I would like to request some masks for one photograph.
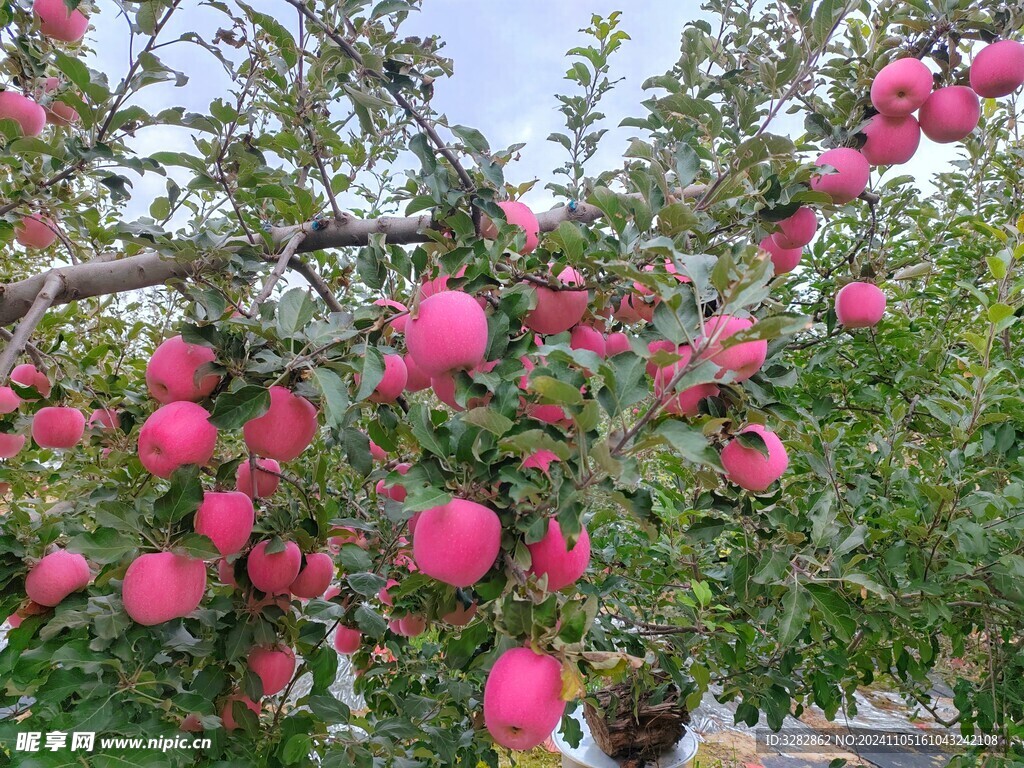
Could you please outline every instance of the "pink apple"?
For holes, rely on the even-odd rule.
[[[531,566],[529,572],[539,579],[547,575],[547,589],[552,592],[560,590],[574,583],[585,573],[590,561],[590,542],[588,532],[583,528],[573,547],[569,548],[557,520],[550,518],[545,536],[538,542],[527,545],[531,555]]]
[[[767,357],[767,340],[761,340],[744,342],[722,349],[723,342],[731,336],[741,331],[751,328],[755,325],[755,320],[748,318],[740,318],[729,315],[718,315],[707,319],[705,323],[705,336],[697,340],[696,347],[701,350],[700,357],[711,361],[723,369],[715,378],[721,378],[727,370],[734,372],[734,381],[740,382],[748,379],[761,369]]]
[[[1008,95],[1024,84],[1024,45],[1014,40],[1002,40],[986,46],[975,56],[970,69],[970,86],[981,98],[997,98]]]
[[[628,337],[625,333],[615,332],[607,335],[605,342],[606,354],[609,358],[620,354],[632,351],[631,345]]]
[[[890,117],[879,114],[874,116],[862,132],[868,137],[861,151],[871,165],[898,165],[908,162],[916,152],[920,143],[921,130],[917,119],[911,115],[903,117]]]
[[[13,457],[19,453],[23,447],[27,438],[23,435],[4,433],[0,433],[0,459],[8,459]]]
[[[406,388],[408,377],[408,372],[402,357],[396,354],[383,354],[384,368],[383,377],[368,398],[371,402],[380,403],[391,403],[396,401]],[[357,386],[361,378],[357,373],[355,379]]]
[[[15,121],[20,127],[23,137],[34,137],[39,136],[45,126],[46,120],[46,110],[32,99],[11,90],[0,91],[0,120],[7,119]]]
[[[88,27],[88,18],[78,10],[69,11],[63,0],[35,0],[33,7],[34,14],[39,18],[41,31],[46,36],[52,39],[64,42],[77,42],[83,37]]]
[[[507,223],[523,230],[526,236],[525,245],[519,253],[525,255],[530,253],[538,246],[540,228],[537,218],[530,208],[520,201],[503,201],[496,204],[504,211]],[[480,236],[485,239],[495,240],[498,235],[497,227],[489,217],[483,216],[480,223]]]
[[[870,176],[870,165],[863,155],[855,149],[842,147],[829,150],[821,154],[815,164],[819,167],[828,166],[835,170],[823,175],[814,175],[811,180],[811,189],[829,194],[835,204],[842,205],[855,199],[866,189]]]
[[[268,554],[266,550],[270,542],[264,539],[252,548],[247,559],[247,572],[254,587],[265,593],[285,592],[298,575],[301,565],[301,552],[295,542],[286,542],[284,551]]]
[[[149,417],[140,429],[138,441],[139,458],[145,468],[157,477],[168,478],[180,467],[191,464],[205,466],[213,456],[218,434],[217,428],[209,422],[209,412],[193,402],[179,401],[162,406]]]
[[[10,380],[26,387],[34,387],[38,393],[44,397],[49,396],[52,386],[45,373],[40,371],[30,364],[23,364],[14,368],[10,375]]]
[[[146,381],[151,395],[154,399],[163,404],[179,401],[198,401],[210,395],[220,382],[220,377],[215,374],[208,374],[196,383],[196,374],[201,366],[215,361],[216,357],[214,351],[206,347],[187,343],[180,335],[168,339],[161,343],[154,352],[146,368]]]
[[[788,466],[788,457],[782,442],[775,433],[760,425],[754,424],[742,429],[740,433],[756,433],[763,438],[768,451],[768,457],[764,456],[758,449],[745,447],[736,439],[729,442],[721,451],[721,461],[729,481],[745,489],[757,492],[764,490],[782,476]]]
[[[255,462],[255,470],[248,461],[242,461],[236,470],[236,490],[252,498],[265,498],[274,494],[279,487],[281,468],[280,463],[274,460],[258,458]],[[253,478],[255,474],[255,493],[253,493]]]
[[[0,414],[8,414],[18,410],[22,402],[21,398],[15,393],[12,387],[6,386],[0,388]]]
[[[801,206],[790,216],[776,223],[777,231],[771,236],[780,248],[786,249],[801,248],[811,242],[817,230],[817,217],[814,210],[805,206]]]
[[[385,316],[396,313],[400,315],[390,320],[387,325],[400,334],[404,334],[408,319],[407,308],[404,304],[390,299],[379,299],[372,302],[376,306],[380,306],[392,309],[396,312],[386,312]]]
[[[979,123],[981,114],[980,102],[976,93],[967,86],[949,86],[934,91],[922,107],[919,114],[919,121],[921,129],[928,138],[937,143],[950,143],[959,141],[970,135]]]
[[[873,284],[862,282],[852,282],[843,287],[836,296],[835,309],[839,322],[848,328],[857,328],[872,327],[878,323],[884,314],[887,302],[884,292]]]
[[[544,742],[558,725],[565,710],[565,702],[562,698],[562,667],[556,658],[546,654],[538,654],[529,648],[514,648],[505,652],[493,666],[485,685],[483,703],[485,725],[496,743],[509,749],[530,750]]]
[[[311,553],[306,555],[304,565],[290,585],[288,590],[294,595],[301,598],[317,598],[323,596],[334,576],[334,562],[328,553]]]
[[[260,706],[249,697],[239,694],[234,694],[227,699],[221,711],[220,716],[225,730],[229,731],[233,731],[237,729],[238,725],[235,720],[233,713],[234,706],[236,702],[240,702],[255,715],[259,718],[261,711]]]
[[[65,449],[72,448],[80,442],[84,434],[85,428],[85,418],[81,411],[75,408],[67,407],[47,407],[38,411],[33,418],[32,425],[32,437],[39,447],[54,449]]]
[[[31,214],[22,217],[15,227],[15,238],[19,243],[27,248],[44,249],[52,245],[57,239],[56,225],[52,218],[38,214]]]
[[[355,653],[360,649],[362,637],[359,630],[339,625],[335,631],[333,642],[334,647],[340,654],[350,655]]]
[[[66,126],[79,120],[80,116],[74,108],[60,101],[55,100],[50,102],[49,106],[46,111],[46,119],[49,124]],[[44,92],[48,94],[58,90],[60,86],[60,80],[56,77],[48,77],[44,83]]]
[[[687,388],[681,392],[669,391],[669,385],[680,370],[686,367],[692,356],[692,350],[689,346],[683,345],[678,348],[678,352],[681,356],[680,362],[658,369],[654,378],[654,387],[655,395],[663,400],[663,408],[667,413],[691,417],[698,415],[700,402],[707,398],[717,396],[721,390],[717,385],[709,383],[700,384]]]
[[[247,657],[247,663],[248,669],[258,676],[263,684],[263,696],[273,696],[285,689],[294,674],[296,663],[294,651],[285,645],[279,645],[273,648],[255,647],[251,649]]]
[[[406,392],[416,392],[431,388],[431,377],[420,369],[413,359],[411,355],[407,353],[403,358],[407,371],[407,375]]]
[[[472,501],[457,498],[444,505],[423,511],[420,515],[413,540],[413,551],[416,564],[423,573],[439,581],[458,587],[467,587],[477,582],[490,570],[501,548],[501,523],[496,513],[487,507]]]
[[[432,377],[453,370],[470,369],[483,362],[488,342],[487,316],[473,297],[461,291],[445,291],[430,296],[420,303],[416,317],[410,319],[406,327],[406,342],[408,351],[416,365],[422,372]]]
[[[892,117],[906,117],[921,107],[931,92],[933,84],[933,75],[924,63],[913,57],[907,57],[891,62],[881,69],[872,82],[870,95],[873,106],[882,114]]]
[[[281,462],[293,461],[310,445],[316,433],[318,426],[316,409],[309,401],[281,386],[270,386],[271,406],[265,414],[249,421],[243,426],[243,433],[246,444],[252,453]]]
[[[790,272],[799,264],[802,256],[802,248],[781,248],[774,236],[770,235],[761,240],[758,246],[760,250],[768,253],[774,268],[774,274],[778,275]]]
[[[530,329],[546,335],[561,333],[570,329],[581,320],[586,311],[588,300],[588,290],[555,290],[542,286],[535,286],[537,300],[536,307],[525,316],[524,323]],[[566,267],[557,275],[557,282],[562,286],[581,286],[586,283],[583,275],[571,267]]]
[[[25,581],[26,595],[37,604],[50,607],[56,606],[69,595],[87,586],[91,579],[88,563],[82,555],[59,549],[46,555],[30,569]]]
[[[152,626],[177,618],[184,618],[198,607],[205,592],[207,573],[203,561],[167,552],[141,554],[129,566],[125,573],[122,585],[122,598],[125,610],[134,622],[147,626]]]
[[[254,525],[255,514],[251,498],[247,494],[236,492],[204,492],[203,499],[194,518],[194,531],[210,538],[222,556],[232,555],[242,551],[249,539]]]

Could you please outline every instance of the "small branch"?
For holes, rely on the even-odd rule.
[[[30,356],[37,368],[42,369],[46,367],[46,363],[44,355],[38,347],[30,343],[26,343],[24,351]],[[13,334],[5,329],[0,327],[0,339],[10,343],[13,339]]]
[[[266,280],[260,292],[253,301],[246,316],[252,317],[257,311],[260,304],[270,296],[274,287],[288,267],[290,259],[295,255],[296,250],[305,238],[306,232],[300,231],[290,240],[282,251],[273,270]]]
[[[337,300],[330,288],[319,273],[308,263],[298,258],[293,258],[291,262],[291,269],[301,275],[318,294],[332,312],[341,312],[345,309]]]
[[[35,300],[17,327],[10,340],[0,355],[0,381],[5,381],[13,368],[17,358],[27,345],[31,336],[48,309],[54,302],[62,287],[63,279],[59,272],[51,272],[45,281]]]

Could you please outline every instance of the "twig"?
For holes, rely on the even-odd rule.
[[[251,317],[257,312],[259,305],[269,297],[274,287],[288,267],[290,259],[294,256],[297,248],[305,238],[306,233],[300,230],[284,247],[273,270],[265,281],[260,293],[256,296],[251,305],[247,316]]]
[[[299,258],[292,258],[291,265],[292,270],[300,274],[318,294],[332,312],[341,312],[345,309],[337,300],[330,288],[321,276],[311,265]]]
[[[36,367],[41,369],[46,366],[44,355],[38,347],[30,343],[26,343],[24,351],[31,357]],[[13,334],[5,329],[0,327],[0,339],[10,343],[13,339]]]
[[[22,319],[13,334],[11,339],[0,355],[0,381],[5,381],[13,367],[18,356],[25,348],[33,332],[60,291],[63,284],[63,279],[60,272],[51,272],[47,278],[31,307]]]

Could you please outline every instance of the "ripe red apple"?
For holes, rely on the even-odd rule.
[[[203,728],[199,715],[194,713],[190,713],[182,719],[179,725],[179,730],[186,732],[201,732]]]
[[[236,470],[236,490],[252,498],[265,498],[274,494],[279,487],[281,468],[279,463],[272,459],[257,458],[255,462],[255,470],[251,467],[248,461],[243,461]],[[253,478],[255,474],[255,496],[253,492]]]
[[[863,155],[855,149],[842,147],[829,150],[821,154],[815,164],[820,167],[829,166],[835,170],[825,175],[814,175],[811,180],[812,189],[829,194],[835,204],[842,205],[855,199],[866,189],[870,176],[870,165]]]
[[[323,553],[312,553],[306,555],[304,565],[290,585],[289,590],[293,595],[303,598],[317,598],[323,596],[329,586],[334,576],[334,563],[330,555]]]
[[[561,697],[562,687],[561,664],[553,656],[535,653],[531,648],[511,648],[502,655],[489,673],[484,689],[483,708],[485,724],[496,743],[509,749],[530,750],[544,742],[558,725],[565,710],[565,702]]]
[[[966,138],[979,124],[981,113],[980,102],[976,93],[967,86],[949,86],[934,91],[922,107],[919,113],[920,128],[928,138],[937,143],[952,143]]]
[[[752,424],[741,430],[740,434],[753,432],[759,434],[764,440],[769,453],[766,458],[758,449],[745,447],[737,440],[730,441],[721,451],[721,461],[729,481],[745,489],[757,492],[765,490],[783,474],[788,466],[788,456],[782,442],[775,433],[760,425]]]
[[[426,622],[424,617],[416,615],[408,615],[397,620],[396,626],[392,631],[402,636],[411,638],[418,636],[424,632],[426,628]]]
[[[103,431],[114,431],[120,428],[120,417],[116,410],[108,408],[94,410],[88,420],[86,426],[90,429],[95,429]]]
[[[386,461],[388,456],[387,452],[374,442],[373,440],[369,440],[370,453],[372,458],[377,461]]]
[[[254,525],[255,514],[251,498],[247,494],[236,492],[205,492],[201,503],[195,515],[194,526],[195,532],[209,537],[223,557],[240,552],[248,542]]]
[[[129,566],[125,574],[122,586],[122,597],[126,613],[137,623],[148,627],[178,618],[184,618],[198,607],[205,592],[207,575],[205,563],[201,560],[166,552],[140,554]]]
[[[77,42],[83,37],[88,27],[88,18],[78,10],[69,11],[63,0],[35,0],[33,7],[34,14],[39,18],[41,32],[47,37],[64,42]]]
[[[812,241],[818,226],[815,210],[805,206],[801,206],[790,216],[776,223],[777,231],[771,236],[781,249],[801,248]]]
[[[584,325],[578,325],[572,329],[570,344],[571,349],[583,349],[592,351],[597,355],[602,358],[606,357],[607,353],[606,341],[603,335],[592,327]]]
[[[477,602],[472,602],[467,609],[461,603],[457,603],[456,607],[451,611],[442,616],[442,620],[450,625],[459,627],[467,625],[476,615],[478,607]]]
[[[558,591],[574,583],[585,573],[590,561],[590,542],[588,532],[583,528],[573,547],[569,548],[556,519],[550,519],[545,536],[538,542],[527,545],[531,555],[531,566],[529,572],[539,579],[547,575],[547,590],[553,592]]]
[[[146,372],[146,380],[151,396],[160,403],[165,404],[177,401],[198,401],[210,395],[220,382],[220,377],[214,374],[205,375],[197,384],[195,379],[197,371],[202,365],[213,362],[216,358],[215,352],[207,347],[186,343],[180,335],[165,340],[157,347],[147,365]]]
[[[21,398],[15,393],[12,387],[4,386],[0,388],[0,415],[12,413],[18,409],[22,402]]]
[[[524,248],[518,252],[523,255],[531,253],[538,246],[540,229],[537,218],[530,208],[520,201],[503,201],[496,203],[504,212],[508,224],[518,227],[524,231],[526,236]],[[480,223],[480,236],[485,239],[495,240],[499,233],[493,221],[488,216],[482,216]]]
[[[25,581],[26,595],[37,604],[50,607],[56,606],[69,595],[87,586],[91,579],[88,563],[82,555],[59,549],[46,555],[30,569]]]
[[[160,407],[145,422],[139,432],[138,449],[140,461],[147,470],[158,477],[169,478],[178,467],[192,464],[203,466],[209,462],[214,453],[218,432],[217,428],[209,422],[209,413],[202,407],[192,402],[178,401]]]
[[[395,354],[383,354],[385,367],[383,377],[368,399],[372,402],[379,403],[391,403],[396,401],[406,388],[408,377],[408,372],[402,357]],[[356,382],[358,386],[359,378],[356,374]]]
[[[881,69],[872,82],[870,93],[872,104],[879,113],[892,117],[906,117],[921,107],[930,95],[933,84],[933,75],[924,63],[913,57],[907,57],[891,62]]]
[[[265,593],[285,592],[298,575],[302,559],[300,550],[296,543],[291,541],[285,543],[285,548],[282,552],[267,554],[266,550],[270,542],[266,539],[255,545],[248,555],[247,564],[247,573],[254,587]]]
[[[648,343],[648,351],[651,356],[660,351],[670,352],[678,354],[678,350],[677,346],[674,342],[664,339],[658,339]],[[654,377],[659,367],[653,360],[648,360],[646,367],[646,371],[649,376]]]
[[[74,108],[60,101],[55,100],[51,102],[46,110],[46,119],[49,124],[66,126],[79,120],[80,116]],[[60,80],[56,77],[49,77],[44,82],[43,90],[46,94],[51,93],[59,89],[60,85]]]
[[[378,593],[378,598],[382,604],[389,606],[393,606],[393,600],[390,594],[390,588],[399,585],[398,581],[394,579],[389,579],[384,587],[381,588]]]
[[[774,274],[778,275],[790,272],[799,264],[802,256],[802,248],[782,248],[774,236],[768,235],[759,244],[759,250],[767,252],[774,266]]]
[[[360,630],[340,625],[336,629],[333,640],[333,644],[336,651],[342,654],[349,655],[356,653],[359,649],[361,644],[361,635]]]
[[[234,563],[228,563],[226,559],[222,558],[217,561],[217,570],[218,578],[223,584],[237,588],[238,584],[234,574]]]
[[[228,731],[234,731],[238,726],[233,715],[233,706],[235,702],[241,702],[247,708],[255,714],[257,718],[260,716],[261,710],[259,705],[247,696],[235,693],[226,700],[220,714],[223,726]]]
[[[898,165],[908,162],[916,152],[920,143],[921,130],[917,119],[911,115],[903,117],[890,117],[880,114],[874,116],[862,132],[868,137],[860,151],[871,165]]]
[[[279,645],[273,648],[255,647],[250,650],[247,659],[247,667],[262,680],[264,696],[272,696],[282,691],[288,684],[294,674],[296,663],[294,651],[285,645]]]
[[[7,433],[0,433],[0,459],[8,459],[13,457],[19,453],[25,444],[26,438],[24,435],[11,434]]]
[[[483,505],[464,499],[453,499],[447,504],[420,512],[413,540],[413,552],[416,564],[423,573],[439,581],[458,587],[467,587],[479,581],[490,569],[498,555],[501,544],[501,523],[496,513]]]
[[[407,375],[406,392],[418,392],[430,388],[431,384],[431,377],[422,371],[413,359],[411,355],[407,353],[403,358],[407,371]]]
[[[970,69],[970,86],[981,98],[997,98],[1008,95],[1024,84],[1024,45],[1014,40],[1002,40],[986,46],[975,56]]]
[[[872,327],[878,323],[884,314],[887,302],[884,292],[873,284],[862,282],[852,282],[843,287],[836,296],[835,309],[839,322],[848,328],[857,328]]]
[[[376,491],[379,496],[386,496],[399,503],[404,502],[407,496],[407,490],[401,483],[390,483],[383,478],[376,484]],[[395,467],[395,471],[402,475],[407,474],[412,464],[404,463],[400,463]]]
[[[536,307],[525,316],[524,323],[530,329],[546,335],[561,333],[570,329],[581,320],[586,311],[588,300],[588,290],[555,290],[542,286],[534,286],[537,297]],[[562,286],[581,286],[585,284],[585,279],[581,273],[571,267],[566,267],[557,275],[557,282]]]
[[[444,291],[430,296],[420,303],[416,317],[410,319],[406,327],[406,341],[409,354],[420,371],[432,377],[453,370],[470,369],[483,362],[488,343],[487,316],[473,297],[461,291]]]
[[[629,338],[625,333],[615,332],[607,335],[605,340],[606,356],[610,358],[619,354],[629,352],[632,350],[630,343]]]
[[[0,120],[5,119],[12,120],[19,124],[24,137],[37,137],[42,131],[46,122],[46,113],[44,108],[32,99],[11,90],[0,91]]]
[[[260,456],[274,459],[281,462],[293,461],[312,443],[318,427],[316,409],[309,401],[280,386],[272,386],[270,390],[271,404],[269,410],[261,416],[247,422],[243,428],[244,439],[250,451]]]
[[[52,387],[51,383],[44,372],[40,371],[30,364],[23,364],[14,368],[10,375],[10,380],[26,387],[34,387],[41,396],[46,397],[50,394]]]
[[[38,214],[29,214],[21,218],[15,227],[15,236],[17,241],[26,248],[43,249],[47,248],[53,244],[57,238],[56,224],[52,218]]]
[[[81,441],[85,430],[85,418],[80,410],[70,407],[45,407],[37,412],[33,418],[32,425],[32,436],[37,445],[44,448],[59,449],[67,449],[73,447]]]
[[[706,398],[716,396],[720,393],[720,389],[717,385],[710,383],[699,384],[688,388],[680,392],[669,391],[668,386],[680,370],[688,365],[692,356],[692,349],[686,345],[682,345],[677,349],[682,358],[676,363],[658,369],[654,378],[654,390],[657,397],[663,400],[663,408],[667,413],[691,417],[698,415],[700,402]]]
[[[621,299],[613,314],[614,318],[620,322],[627,325],[641,322],[652,322],[655,305],[646,303],[638,293],[626,293]]]
[[[403,313],[407,312],[407,308],[403,303],[388,299],[378,299],[373,302],[374,306],[379,306],[391,308],[395,310],[399,313]],[[404,334],[408,318],[408,314],[402,314],[388,321],[388,326],[400,334]]]
[[[767,340],[743,342],[722,350],[722,344],[726,339],[738,332],[753,327],[755,323],[754,319],[737,317],[729,315],[719,315],[706,319],[705,324],[705,336],[699,339],[696,345],[698,349],[703,348],[700,353],[701,358],[709,359],[722,369],[715,378],[723,377],[726,371],[733,371],[734,381],[741,382],[750,378],[763,366],[767,355]],[[705,347],[705,341],[714,340]]]

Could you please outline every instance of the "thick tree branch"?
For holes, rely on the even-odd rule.
[[[47,276],[40,291],[0,355],[0,381],[6,381],[7,377],[13,368],[18,357],[26,347],[32,334],[47,311],[61,291],[63,279],[59,271],[52,271]]]

